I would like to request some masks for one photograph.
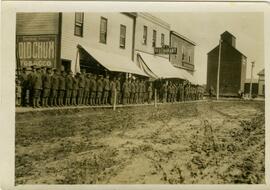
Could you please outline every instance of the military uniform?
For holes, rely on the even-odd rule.
[[[90,79],[90,75],[89,73],[85,79],[85,86],[83,100],[83,104],[85,105],[89,105],[90,101],[89,102],[90,87],[90,81],[91,83]]]
[[[21,85],[21,89],[22,93],[21,96],[22,106],[26,106],[29,102],[29,96],[28,98],[27,93],[29,90],[29,86],[28,86],[29,84],[28,77],[25,71],[26,69],[25,67],[24,69],[20,76]]]
[[[102,104],[106,105],[108,102],[109,93],[110,89],[110,84],[109,77],[106,77],[103,81],[104,88],[103,91],[103,97]]]
[[[114,100],[116,97],[115,96],[117,91],[116,87],[116,83],[113,79],[110,83],[110,102],[112,106],[114,104]]]
[[[126,80],[123,84],[122,88],[123,96],[123,104],[127,104],[128,103],[129,93],[129,82]]]
[[[163,103],[167,102],[168,96],[168,86],[165,82],[162,86],[162,91]]]
[[[99,105],[101,105],[102,96],[103,92],[104,85],[103,80],[103,76],[101,79],[100,77],[97,81],[97,90],[96,99],[97,97],[96,103]]]
[[[134,100],[136,104],[139,103],[139,100],[140,86],[138,79],[135,83],[135,94],[134,97],[135,95],[134,99],[136,100]]]
[[[46,73],[43,77],[43,91],[42,102],[42,106],[48,107],[48,99],[50,95],[52,83],[51,82],[51,75],[50,73]],[[48,70],[50,70],[49,68]]]
[[[121,84],[119,79],[117,79],[116,82],[117,97],[117,103],[120,104],[121,104],[122,95],[121,90]]]
[[[135,97],[136,89],[136,85],[134,81],[130,83],[130,103],[135,103]]]
[[[57,106],[57,98],[59,86],[59,77],[57,73],[54,73],[51,78],[51,84],[52,82],[51,91],[51,97],[50,101],[51,107],[52,105]]]
[[[59,81],[58,96],[58,104],[59,106],[63,106],[63,101],[65,93],[66,87],[65,81],[66,82],[64,71],[62,74],[62,75],[59,76]]]
[[[80,74],[78,80],[79,78],[79,82],[78,97],[78,103],[80,106],[83,102],[82,103],[84,93],[85,83],[85,76],[84,74]]]
[[[150,104],[152,100],[153,92],[152,83],[150,83],[147,90],[148,94],[148,103]]]
[[[66,79],[65,85],[66,83],[66,88],[65,101],[65,105],[68,105],[69,106],[71,102],[70,98],[71,100],[71,98],[73,87],[73,80],[72,73],[69,73],[66,77],[65,81]]]
[[[77,74],[74,78],[73,76],[73,81],[72,96],[72,105],[77,105],[77,101],[76,101],[78,93],[79,85],[79,80]]]
[[[33,107],[36,108],[34,107],[39,107],[39,103],[41,94],[42,86],[42,76],[40,72],[36,72],[38,73],[34,73],[32,76],[32,79],[34,92],[34,96]]]
[[[96,97],[97,85],[96,78],[94,75],[91,79],[90,88],[91,98],[90,105],[95,105],[96,101]]]

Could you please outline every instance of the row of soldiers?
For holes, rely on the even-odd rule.
[[[199,100],[203,99],[204,90],[202,87],[198,86],[190,85],[192,84],[186,81],[185,81],[181,83],[180,82],[176,82],[166,81],[161,87],[161,89],[159,93],[159,100],[162,102],[173,102],[190,101]]]
[[[120,77],[112,77],[87,73],[82,69],[80,74],[79,72],[73,75],[72,71],[67,72],[49,68],[43,68],[32,66],[29,72],[25,67],[16,82],[16,105],[39,107],[57,106],[84,105],[104,105],[116,103],[117,104],[142,104],[146,102],[151,103],[154,98],[154,87],[152,82],[145,79],[126,78],[123,82]],[[157,89],[157,101],[168,102],[195,100],[202,98],[202,94],[199,93],[198,88],[193,87],[189,84],[177,84],[170,82],[165,82],[160,89]]]

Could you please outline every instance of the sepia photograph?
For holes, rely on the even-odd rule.
[[[29,185],[66,185],[161,184],[179,185],[184,184],[238,184],[266,184],[266,133],[265,124],[266,114],[265,99],[266,95],[265,78],[265,13],[257,11],[216,12],[182,11],[102,11],[97,12],[78,9],[74,11],[15,11],[14,49],[10,49],[14,56],[13,78],[14,82],[13,94],[14,119],[14,186]]]

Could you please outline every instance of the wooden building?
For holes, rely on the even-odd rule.
[[[247,57],[238,50],[236,48],[236,38],[232,34],[226,31],[221,35],[221,46],[220,69],[220,96],[237,96],[239,90],[244,91],[244,85],[246,77],[246,67]],[[207,89],[208,91],[212,86],[216,91],[217,81],[218,60],[219,56],[219,45],[218,45],[208,53],[207,66]]]
[[[16,49],[17,67],[26,67],[34,65],[40,66],[53,67],[60,67],[60,35],[61,31],[60,18],[61,17],[60,13],[17,13],[16,32]]]
[[[195,43],[184,36],[174,31],[171,31],[170,34],[170,46],[173,47],[177,48],[177,53],[175,54],[171,54],[170,57],[170,61],[172,64],[174,66],[180,69],[184,69],[190,73],[193,74],[195,69],[194,62],[194,52],[196,44]]]

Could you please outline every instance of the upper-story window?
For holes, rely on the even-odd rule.
[[[100,42],[106,44],[107,42],[107,19],[103,17],[101,17],[100,24]]]
[[[161,46],[164,46],[165,45],[164,40],[165,40],[165,36],[162,32],[161,37]]]
[[[156,30],[153,30],[153,36],[152,43],[152,47],[156,47],[156,40],[157,34]]]
[[[191,57],[189,55],[189,64],[191,61]]]
[[[126,26],[121,24],[120,27],[120,48],[124,48],[123,49],[125,48],[126,38]]]
[[[143,29],[143,44],[146,45],[147,43],[147,26],[144,26]]]
[[[185,59],[185,46],[182,46],[182,61],[186,60]]]
[[[83,29],[84,17],[84,13],[75,13],[75,24],[74,31],[74,35],[82,37],[83,35]]]

